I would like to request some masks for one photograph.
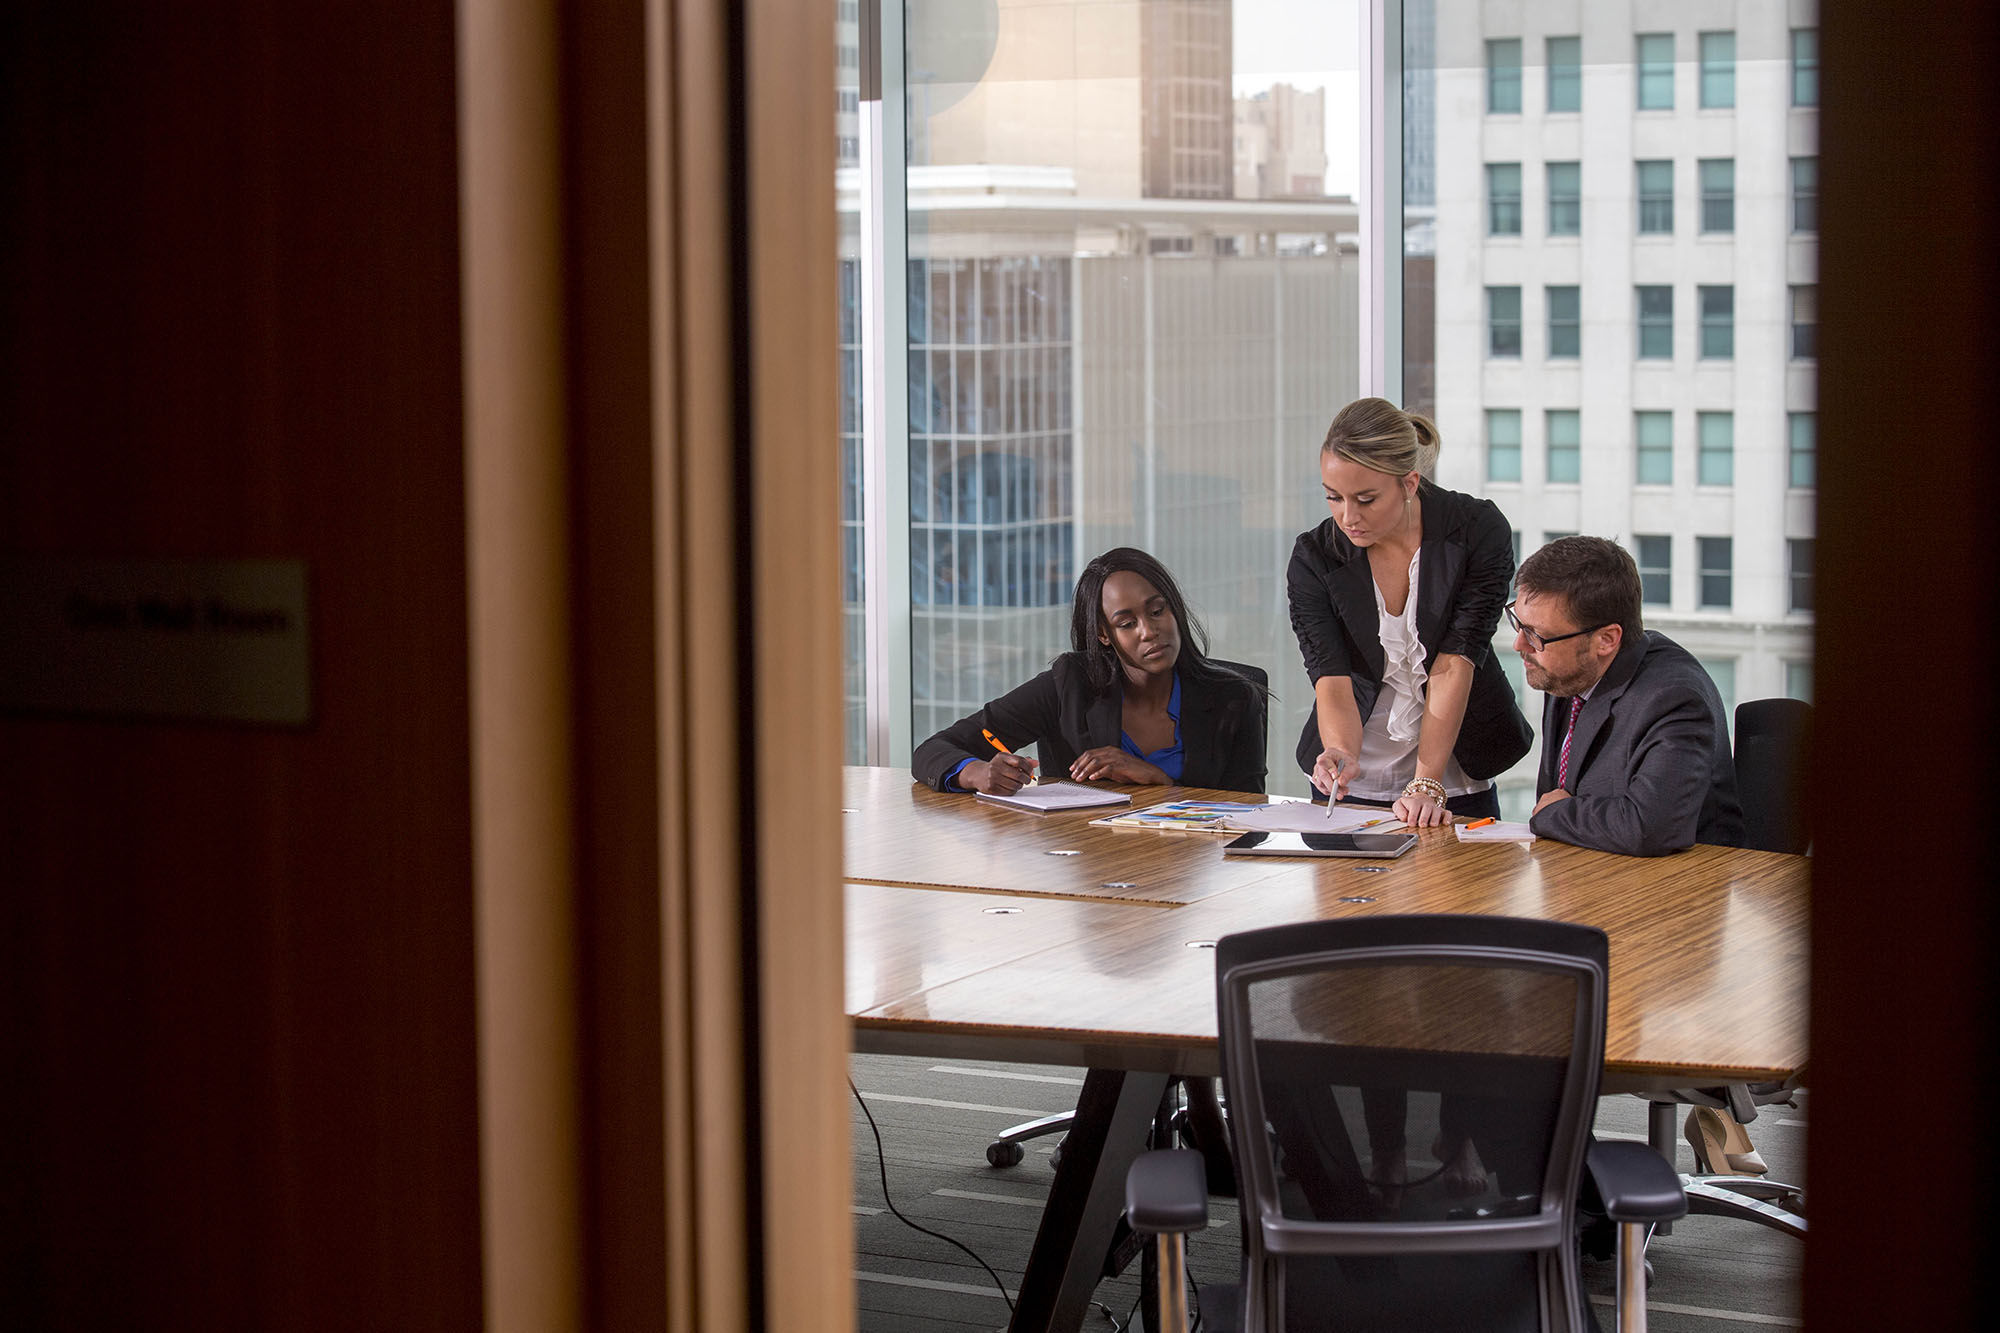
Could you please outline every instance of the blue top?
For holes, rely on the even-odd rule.
[[[1121,730],[1120,738],[1122,750],[1158,767],[1172,782],[1178,783],[1183,778],[1185,755],[1179,724],[1182,702],[1181,678],[1176,671],[1166,710],[1175,727],[1172,744],[1149,754],[1142,752],[1130,736]],[[960,762],[947,774],[944,790],[958,792],[967,790],[957,783],[958,774],[975,759],[969,756]]]
[[[1176,671],[1166,711],[1174,724],[1174,734],[1171,744],[1151,753],[1142,752],[1130,736],[1121,731],[1120,739],[1123,750],[1157,767],[1173,782],[1178,783],[1183,775],[1185,756],[1179,725],[1182,699],[1181,679]]]

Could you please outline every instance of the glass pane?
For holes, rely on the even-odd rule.
[[[1788,414],[1789,454],[1789,484],[1793,487],[1816,487],[1816,458],[1815,449],[1816,413],[1800,412]]]
[[[1487,289],[1489,334],[1489,355],[1496,357],[1519,357],[1521,353],[1520,292],[1519,287],[1493,287]]]
[[[1580,355],[1580,311],[1579,288],[1575,286],[1551,286],[1546,289],[1545,295],[1548,311],[1548,356],[1552,358],[1572,358]]]
[[[1667,160],[1651,160],[1637,162],[1638,230],[1641,234],[1667,234],[1673,231],[1673,163]]]
[[[1637,355],[1643,359],[1670,359],[1673,353],[1672,340],[1672,288],[1664,286],[1643,286],[1636,289],[1638,348]]]
[[[1724,486],[1733,484],[1734,422],[1731,413],[1698,413],[1699,456],[1698,461],[1698,480],[1700,484]]]
[[[1547,39],[1546,52],[1548,91],[1547,109],[1551,112],[1577,112],[1581,106],[1581,45],[1579,37],[1552,37]]]
[[[1708,32],[1699,34],[1700,66],[1700,105],[1704,108],[1730,108],[1735,106],[1735,34],[1731,32]]]
[[[1701,357],[1706,358],[1728,358],[1733,356],[1734,310],[1734,288],[1726,286],[1703,286],[1698,288],[1701,324]]]
[[[1793,232],[1811,232],[1817,230],[1817,157],[1799,157],[1791,159],[1792,227]]]
[[[1284,575],[1293,537],[1326,516],[1316,471],[1319,445],[1336,410],[1358,395],[1359,0],[1315,5],[1308,21],[1278,0],[1162,0],[1113,5],[1004,3],[908,6],[905,50],[912,377],[911,450],[930,503],[911,506],[913,732],[920,739],[1035,675],[1067,647],[1071,593],[1081,563],[1117,545],[1144,547],[1171,570],[1218,656],[1264,668],[1274,690],[1267,761],[1273,791],[1305,793],[1292,753],[1307,687],[1286,616]]]
[[[840,502],[843,665],[843,761],[849,764],[867,763],[867,693],[864,498],[864,453],[863,430],[865,360],[862,335],[863,280],[860,236],[851,214],[843,214],[837,245],[841,482]],[[836,12],[836,199],[854,173],[859,159],[859,77],[858,8],[851,3],[840,3]]]
[[[1495,113],[1518,113],[1521,109],[1521,43],[1517,38],[1487,42],[1488,64],[1488,111]]]
[[[1494,235],[1519,235],[1521,231],[1521,172],[1519,164],[1492,164],[1487,167],[1489,210],[1489,232]]]
[[[1705,233],[1728,233],[1734,231],[1735,164],[1733,159],[1706,159],[1699,163],[1702,210],[1701,230]]]
[[[1637,37],[1637,106],[1643,110],[1671,109],[1674,104],[1674,38],[1672,34],[1646,34]]]
[[[1819,105],[1817,29],[1796,29],[1791,32],[1792,60],[1792,105],[1800,107],[1813,107]]]
[[[1581,211],[1581,180],[1579,164],[1572,162],[1548,163],[1547,174],[1549,234],[1553,236],[1574,236],[1580,233]]]

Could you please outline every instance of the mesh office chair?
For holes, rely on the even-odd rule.
[[[1579,1330],[1596,1326],[1578,1274],[1577,1209],[1588,1173],[1621,1233],[1620,1298],[1643,1319],[1643,1245],[1650,1225],[1682,1215],[1685,1205],[1673,1170],[1642,1144],[1588,1142],[1604,1047],[1608,943],[1593,927],[1505,918],[1390,916],[1298,924],[1228,936],[1216,948],[1219,1032],[1242,1195],[1245,1259],[1240,1286],[1204,1285],[1200,1306],[1205,1328],[1286,1328]],[[1137,1231],[1160,1236],[1163,1327],[1179,1312],[1178,1240],[1206,1214],[1193,1154],[1158,1152],[1142,1155],[1128,1180],[1128,1217]],[[1488,1181],[1478,1195],[1449,1194],[1438,1171],[1414,1170],[1426,1144],[1445,1162],[1456,1139],[1470,1138]]]
[[[989,1165],[999,1169],[1017,1165],[1024,1159],[1025,1151],[1022,1145],[1032,1139],[1055,1134],[1067,1134],[1073,1121],[1073,1111],[1062,1111],[1004,1128],[986,1147],[986,1157]],[[1264,670],[1252,665],[1213,658],[1215,665],[1234,671],[1250,680],[1261,691],[1268,687],[1268,676]],[[1185,1113],[1179,1113],[1177,1122],[1184,1130],[1188,1126]],[[1061,1149],[1059,1145],[1052,1159],[1052,1165],[1059,1165]]]
[[[1746,848],[1800,855],[1809,851],[1813,834],[1805,783],[1810,754],[1812,706],[1799,700],[1775,698],[1743,702],[1735,710],[1735,768],[1745,830]],[[1803,1238],[1806,1229],[1803,1190],[1772,1178],[1711,1172],[1698,1160],[1696,1172],[1684,1178],[1691,1213],[1737,1217]],[[1760,1105],[1793,1105],[1794,1080],[1682,1090],[1650,1098],[1648,1141],[1670,1161],[1675,1157],[1677,1110],[1685,1105],[1714,1108],[1743,1126],[1755,1121]]]

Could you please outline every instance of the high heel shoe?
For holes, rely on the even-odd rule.
[[[1703,1174],[1726,1175],[1763,1175],[1769,1169],[1755,1149],[1742,1125],[1714,1108],[1694,1106],[1687,1117],[1684,1132]]]

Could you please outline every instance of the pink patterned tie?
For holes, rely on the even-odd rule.
[[[1561,748],[1557,786],[1567,790],[1567,776],[1570,758],[1572,741],[1578,716],[1584,703],[1583,696],[1576,696],[1572,698],[1567,728]]]

